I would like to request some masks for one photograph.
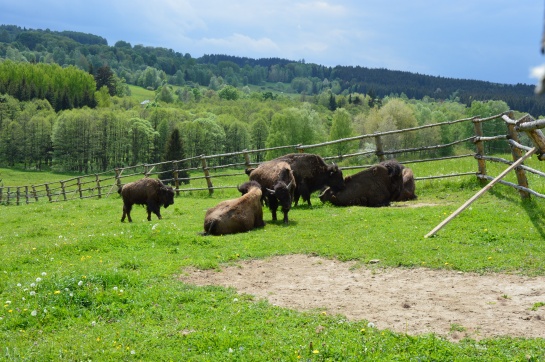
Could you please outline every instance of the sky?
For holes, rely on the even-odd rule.
[[[222,54],[252,58],[281,58],[333,67],[337,65],[389,69],[450,78],[481,80],[509,84],[534,84],[538,81],[531,76],[531,69],[545,63],[545,56],[541,54],[541,40],[544,27],[544,0],[458,0],[454,1],[432,0],[261,0],[147,0],[97,0],[93,1],[67,0],[0,0],[0,24],[36,29],[65,30],[84,32],[104,37],[110,46],[121,40],[131,44],[167,48],[197,58],[207,54]]]

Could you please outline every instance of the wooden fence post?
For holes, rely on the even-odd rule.
[[[209,191],[209,194],[212,195],[214,190],[213,191],[213,186],[211,181],[209,172],[206,160],[204,156],[205,155],[201,155],[201,159],[202,167]]]
[[[115,168],[115,173],[116,183],[118,190],[121,186],[121,181],[119,168]]]
[[[60,181],[61,185],[62,194],[65,201],[67,200],[67,196],[65,190],[65,181]]]
[[[476,147],[478,156],[484,156],[485,154],[484,147],[484,143],[478,138],[483,136],[482,123],[480,122],[473,121],[474,125],[475,134],[477,138],[475,142]],[[486,175],[486,161],[482,158],[477,158],[479,174]],[[482,178],[481,177],[480,182],[482,184],[486,183],[486,179]]]
[[[0,204],[2,203],[3,197],[3,186],[0,186]]]
[[[94,175],[96,176],[96,181],[98,196],[98,198],[101,198],[102,194],[101,193],[100,178],[98,174]]]
[[[36,189],[34,185],[32,185],[32,192],[34,196],[36,202],[38,202],[38,197]],[[0,196],[0,200],[1,202],[1,198]]]
[[[375,136],[376,151],[375,153],[379,160],[381,162],[385,160],[384,152],[383,151],[383,145],[381,137],[378,135]]]
[[[49,202],[52,202],[52,198],[49,186],[49,184],[45,184],[46,192]]]
[[[176,191],[176,196],[180,195],[179,194],[179,181],[178,176],[179,178],[178,166],[177,162],[173,161],[172,164],[173,176],[174,180],[174,184]]]
[[[518,185],[528,189],[528,182],[525,171],[521,168],[516,168],[515,170],[516,178],[517,176]],[[517,131],[514,124],[508,123],[508,129],[509,137],[516,142],[520,143]],[[522,150],[515,146],[511,145],[511,151],[514,163],[523,156]],[[526,191],[518,189],[519,193],[522,199],[530,198],[530,194]],[[512,119],[513,117],[513,112],[511,112],[507,115]]]
[[[16,205],[19,205],[20,203],[20,187],[17,187],[16,190]]]
[[[245,161],[245,167],[246,169],[250,168],[250,158],[248,153],[246,149],[242,151],[244,152],[243,154]]]
[[[29,204],[30,203],[29,198],[29,194],[28,190],[29,190],[28,186],[25,186],[25,200],[26,204]]]
[[[82,177],[77,177],[77,183],[79,196],[80,198],[84,197],[82,195],[81,178]]]

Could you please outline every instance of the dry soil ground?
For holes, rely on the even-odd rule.
[[[467,337],[479,339],[497,336],[545,337],[545,306],[532,310],[533,305],[545,302],[545,278],[498,274],[482,275],[445,270],[382,268],[377,264],[354,269],[354,264],[304,255],[289,255],[260,260],[243,261],[234,266],[223,267],[221,271],[188,269],[181,276],[182,281],[197,285],[216,285],[235,288],[240,293],[250,294],[268,300],[271,304],[302,311],[319,309],[331,314],[341,314],[352,320],[366,320],[375,324],[376,328],[387,329],[412,335],[434,333],[454,341]]]

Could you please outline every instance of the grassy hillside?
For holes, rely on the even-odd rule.
[[[315,311],[303,313],[281,308],[222,287],[198,287],[182,283],[178,278],[185,267],[216,268],[242,260],[278,255],[301,253],[361,262],[362,268],[372,259],[381,259],[380,267],[453,269],[461,271],[522,273],[528,275],[544,275],[545,204],[539,198],[522,202],[516,191],[501,185],[495,187],[431,239],[422,237],[481,188],[476,179],[466,177],[417,182],[418,200],[406,204],[421,207],[341,208],[321,204],[314,194],[312,207],[300,206],[290,211],[290,225],[270,221],[270,213],[265,211],[265,228],[242,234],[214,237],[201,235],[205,210],[225,199],[238,196],[234,189],[219,190],[209,197],[206,193],[185,193],[176,198],[174,205],[162,211],[164,219],[147,222],[144,208],[134,207],[132,223],[121,223],[122,203],[118,195],[98,200],[89,199],[55,203],[40,202],[22,206],[0,206],[2,215],[0,292],[2,303],[0,310],[0,360],[185,360],[200,361],[313,360],[499,360],[518,361],[543,359],[545,340],[500,338],[479,341],[467,340],[455,344],[435,335],[412,336],[368,328],[366,321],[350,322],[341,316],[328,315]],[[0,170],[1,178],[23,180],[31,174]],[[58,175],[42,174],[42,178],[58,179]],[[315,333],[319,325],[326,333]],[[422,168],[416,173],[432,172]],[[234,183],[245,181],[241,175]],[[309,350],[310,341],[317,348]]]

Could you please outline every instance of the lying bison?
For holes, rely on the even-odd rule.
[[[151,222],[151,212],[155,213],[160,220],[161,218],[160,211],[161,205],[166,208],[174,203],[174,191],[172,187],[164,185],[159,179],[145,178],[137,181],[128,183],[119,188],[118,193],[123,197],[123,214],[121,220],[123,223],[126,216],[129,222],[133,222],[130,214],[133,204],[146,205],[148,216],[147,220]]]
[[[385,166],[389,171],[390,175],[397,175],[401,174],[403,182],[403,186],[398,195],[392,195],[392,201],[407,201],[412,200],[417,198],[415,191],[415,184],[413,171],[410,168],[406,167],[395,160],[390,160],[379,163]]]
[[[272,220],[277,220],[277,210],[280,204],[284,216],[283,221],[286,225],[289,222],[288,217],[288,212],[290,211],[294,196],[296,185],[295,179],[293,173],[289,164],[285,162],[278,162],[273,160],[262,163],[256,168],[248,171],[250,180],[256,181],[261,185],[263,194],[262,196],[272,213]]]
[[[365,206],[372,207],[389,206],[391,201],[400,194],[403,186],[402,176],[400,172],[395,172],[395,170],[389,169],[384,165],[378,164],[368,169],[347,177],[344,179],[345,189],[338,191],[328,188],[320,195],[321,202],[330,202],[334,205],[339,206]]]
[[[285,162],[289,164],[293,172],[296,184],[294,196],[295,207],[297,205],[300,197],[311,206],[310,195],[314,192],[322,189],[327,186],[336,191],[341,190],[344,186],[344,182],[342,172],[335,164],[327,165],[323,159],[319,155],[302,153],[291,153],[272,160],[276,162]]]
[[[249,231],[251,229],[264,226],[262,206],[261,201],[262,193],[260,184],[254,181],[250,181],[241,185],[238,189],[243,195],[238,198],[221,202],[217,205],[206,212],[204,223],[204,231],[203,235],[219,235],[230,234]]]

